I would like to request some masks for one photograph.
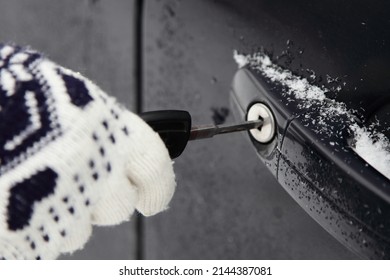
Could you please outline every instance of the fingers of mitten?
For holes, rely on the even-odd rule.
[[[70,223],[60,231],[61,238],[63,238],[63,242],[60,248],[60,253],[71,253],[77,250],[82,249],[87,242],[92,233],[92,227],[90,217],[88,216]]]
[[[17,244],[20,242],[15,241],[11,241],[7,239],[0,237],[0,260],[8,260],[25,259],[29,259],[33,257],[27,252],[29,251],[25,249],[27,248],[23,248],[23,245]]]
[[[131,185],[129,181],[123,174],[117,175],[113,174],[107,184],[102,191],[102,196],[98,202],[93,206],[92,213],[92,223],[96,225],[114,225],[130,219],[130,217],[134,211],[134,207],[137,197],[137,193],[135,187]]]
[[[132,140],[127,168],[127,174],[130,181],[137,187],[138,197],[136,205],[137,210],[146,216],[153,215],[166,209],[173,195],[176,186],[175,177],[173,169],[173,164],[169,156],[169,153],[159,135],[155,132],[142,120],[136,115],[128,116],[133,129],[131,133]]]

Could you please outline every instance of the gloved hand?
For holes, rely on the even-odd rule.
[[[82,247],[91,235],[92,225],[113,225],[128,220],[135,209],[147,216],[155,214],[167,208],[176,186],[172,165],[168,152],[159,136],[140,118],[124,108],[90,81],[79,74],[57,65],[33,50],[9,45],[0,45],[0,258],[54,259],[61,253],[74,251]]]

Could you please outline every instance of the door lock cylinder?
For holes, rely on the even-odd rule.
[[[276,124],[275,119],[271,111],[268,106],[263,103],[255,103],[250,106],[247,115],[247,121],[252,121],[262,119],[264,124],[259,128],[249,130],[249,132],[253,138],[257,141],[262,144],[266,144],[270,142],[274,138],[276,131]]]

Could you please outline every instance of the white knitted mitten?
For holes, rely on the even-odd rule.
[[[70,252],[82,248],[91,234],[92,224],[103,225],[113,225],[129,219],[135,208],[144,215],[151,215],[166,209],[174,191],[175,181],[172,165],[168,152],[159,136],[141,119],[121,106],[89,80],[52,62],[33,50],[9,45],[0,45],[0,259],[54,259],[61,253]]]

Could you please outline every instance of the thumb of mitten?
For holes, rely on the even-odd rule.
[[[159,135],[141,119],[137,116],[130,113],[128,118],[134,128],[133,135],[134,143],[129,149],[129,159],[126,168],[128,178],[137,189],[137,196],[136,209],[145,216],[153,215],[166,209],[173,195],[176,185],[173,167],[173,163],[169,157],[169,153]]]

